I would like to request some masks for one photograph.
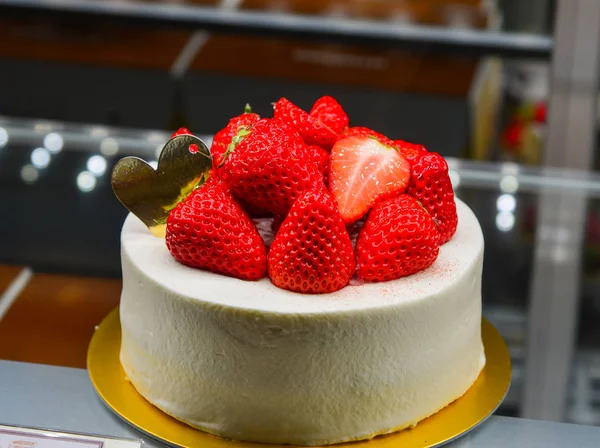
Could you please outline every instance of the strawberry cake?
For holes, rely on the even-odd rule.
[[[390,139],[370,129],[350,126],[346,113],[332,97],[322,97],[308,113],[284,98],[275,103],[273,118],[263,118],[247,110],[215,135],[211,148],[212,166],[199,184],[164,212],[164,238],[157,238],[134,213],[127,217],[121,234],[123,282],[120,310],[122,330],[121,363],[129,380],[143,397],[166,413],[204,432],[234,440],[313,446],[365,439],[412,427],[463,395],[473,385],[485,363],[481,332],[481,281],[484,241],[478,221],[470,209],[454,196],[445,159],[420,145]],[[184,138],[190,132],[183,129],[171,138]]]

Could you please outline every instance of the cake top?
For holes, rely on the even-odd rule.
[[[262,118],[247,108],[215,135],[210,149],[186,129],[177,131],[164,147],[156,171],[139,158],[124,158],[116,165],[113,174],[113,189],[123,204],[141,219],[155,236],[165,236],[166,247],[174,259],[187,266],[247,281],[258,281],[267,277],[278,288],[305,294],[333,293],[346,287],[352,280],[364,283],[379,283],[416,275],[436,262],[441,247],[452,238],[457,228],[458,216],[446,162],[439,154],[430,152],[423,146],[389,138],[368,128],[349,126],[348,116],[336,100],[327,96],[317,100],[309,113],[283,98],[275,103],[273,118]],[[255,221],[265,217],[275,236],[272,242],[259,233]]]
[[[300,294],[277,288],[267,276],[257,281],[247,281],[207,271],[181,265],[165,248],[164,241],[153,236],[138,218],[131,214],[126,219],[122,232],[122,246],[123,254],[135,268],[143,273],[144,277],[153,279],[160,290],[181,300],[202,301],[217,307],[250,311],[256,311],[258,317],[270,314],[300,315],[306,317],[313,314],[348,313],[359,311],[385,309],[437,297],[444,298],[450,293],[465,295],[479,292],[479,287],[470,280],[479,278],[484,246],[483,236],[477,219],[468,206],[457,199],[457,211],[461,224],[452,239],[441,247],[435,263],[428,268],[411,275],[384,282],[363,282],[355,277],[346,287],[329,294]],[[471,285],[472,290],[465,290],[465,285]]]

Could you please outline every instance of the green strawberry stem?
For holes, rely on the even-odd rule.
[[[172,203],[163,205],[162,208],[167,212],[165,216],[160,219],[154,219],[155,223],[161,225],[166,224],[168,213],[174,208],[181,202],[185,200],[193,191],[203,185],[210,177],[211,170],[200,174],[200,175],[181,187],[180,193],[177,197]]]
[[[252,110],[250,104],[247,103],[244,108],[244,113],[252,113]]]
[[[242,142],[244,138],[245,138],[251,133],[251,129],[248,127],[241,127],[238,131],[234,137],[233,137],[231,142],[228,146],[224,154],[223,155],[221,163],[219,165],[220,168],[225,162],[230,153],[234,151],[238,144]]]

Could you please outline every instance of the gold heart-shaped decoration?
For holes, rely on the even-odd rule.
[[[143,160],[137,157],[126,157],[118,161],[113,169],[111,182],[114,193],[122,204],[145,224],[156,237],[164,237],[168,213],[195,188],[206,180],[212,167],[212,158],[209,150],[202,140],[192,135],[186,134],[176,136],[168,141],[161,152],[156,170]]]

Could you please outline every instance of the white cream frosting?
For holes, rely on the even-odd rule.
[[[131,382],[146,399],[172,416],[215,435],[241,440],[304,445],[319,445],[366,438],[411,426],[457,399],[473,384],[485,362],[481,336],[481,277],[483,257],[483,236],[477,219],[465,204],[457,200],[459,224],[455,237],[440,249],[439,257],[430,268],[409,277],[389,282],[350,286],[329,295],[304,295],[275,288],[267,278],[253,283],[185,267],[171,257],[163,240],[154,237],[134,215],[128,216],[122,231],[123,289],[121,299],[122,347],[120,360]]]

